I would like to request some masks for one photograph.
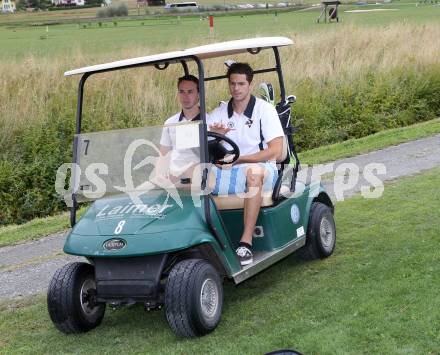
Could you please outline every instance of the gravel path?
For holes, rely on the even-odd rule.
[[[63,248],[66,232],[62,232],[38,240],[14,246],[0,248],[0,283],[2,286],[0,289],[0,300],[21,297],[29,296],[46,290],[51,277],[55,271],[57,269],[70,261],[81,260],[84,258],[70,256],[63,253]]]
[[[25,297],[45,291],[55,270],[68,262],[82,259],[82,258],[65,255],[62,251],[65,237],[65,231],[44,238],[40,240],[14,246],[0,248],[0,300]],[[343,192],[343,197],[347,198],[359,192],[361,187],[371,185],[362,176],[365,166],[371,163],[381,163],[386,167],[386,174],[378,176],[384,181],[389,181],[397,178],[414,174],[440,166],[440,135],[434,136],[406,143],[351,158],[342,159],[325,165],[334,171],[324,175],[324,183],[333,199],[335,199],[334,184],[331,178],[338,167],[342,168],[341,164],[354,163],[359,167],[361,177],[356,185],[349,190]],[[302,173],[304,179],[310,180],[310,168],[307,175],[305,169]]]
[[[343,192],[343,197],[348,198],[361,191],[361,186],[372,186],[364,177],[363,174],[365,167],[372,163],[381,164],[387,169],[385,175],[374,174],[383,181],[390,181],[402,177],[411,175],[440,166],[440,135],[430,137],[409,142],[349,158],[338,160],[332,163],[324,164],[329,167],[333,166],[333,173],[328,174],[323,176],[323,183],[332,198],[333,202],[336,198],[334,189],[335,185],[334,180],[329,181],[328,175],[332,176],[340,168],[342,172],[347,163],[352,163],[359,167],[359,179],[357,183],[354,187]],[[309,182],[311,177],[310,168],[305,179]],[[305,175],[305,171],[300,174]]]

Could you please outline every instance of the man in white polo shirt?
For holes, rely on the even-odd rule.
[[[164,127],[160,141],[160,152],[163,159],[157,166],[159,175],[170,175],[172,182],[180,181],[185,183],[189,183],[189,179],[192,174],[192,170],[195,165],[200,162],[200,158],[198,148],[190,149],[191,148],[179,149],[176,145],[176,124],[200,120],[199,97],[199,81],[194,75],[186,75],[179,78],[177,83],[178,91],[178,97],[182,110],[165,121],[164,125],[169,127]],[[163,170],[168,170],[168,165],[170,170],[166,172]]]
[[[277,113],[274,107],[265,101],[251,95],[253,72],[252,68],[246,63],[234,63],[229,68],[227,72],[230,93],[232,97],[228,103],[223,103],[208,116],[207,121],[211,130],[225,135],[233,140],[238,146],[240,150],[240,156],[231,169],[225,169],[213,168],[216,174],[216,185],[212,193],[217,195],[246,193],[244,208],[244,228],[239,246],[236,252],[242,266],[253,262],[252,249],[252,237],[262,201],[262,190],[269,190],[273,188],[277,177],[276,160],[282,155],[283,139],[284,133]]]

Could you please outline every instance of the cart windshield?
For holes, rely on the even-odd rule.
[[[163,126],[152,126],[140,128],[117,130],[93,133],[84,133],[75,136],[77,160],[79,167],[75,173],[77,202],[94,200],[109,195],[127,193],[130,197],[137,198],[153,190],[165,190],[169,193],[175,193],[179,190],[184,189],[196,194],[200,193],[201,178],[200,159],[200,121],[194,122],[185,122]]]

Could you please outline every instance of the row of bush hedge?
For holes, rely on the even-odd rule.
[[[102,6],[99,4],[86,4],[84,5],[78,6],[74,5],[68,6],[53,6],[48,8],[48,11],[58,11],[73,10],[89,8],[94,8]]]
[[[96,15],[98,18],[115,17],[128,16],[128,8],[126,4],[122,3],[117,6],[103,7],[98,10]]]
[[[300,151],[353,138],[363,137],[385,129],[404,126],[440,116],[440,64],[421,69],[396,69],[386,73],[367,72],[348,82],[335,79],[330,82],[309,79],[299,84],[294,91],[298,98],[293,111],[293,122],[300,129],[295,138]],[[74,130],[74,99],[67,107],[60,104],[66,100],[53,97],[46,118],[42,121],[28,126],[0,151],[0,224],[19,223],[66,209],[65,204],[56,193],[54,188],[55,172],[62,163],[71,161],[72,141]],[[117,115],[120,122],[117,126],[122,127],[137,126],[139,122],[121,107]]]

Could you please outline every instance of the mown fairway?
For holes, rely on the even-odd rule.
[[[341,31],[351,31],[352,26],[376,26],[378,39],[384,27],[395,22],[413,24],[437,22],[440,15],[440,6],[420,6],[416,8],[413,3],[397,5],[353,7],[342,6],[340,14],[342,24],[316,24],[315,20],[319,13],[320,9],[303,12],[274,13],[254,15],[232,16],[215,16],[215,37],[210,39],[208,22],[197,17],[173,17],[139,20],[121,20],[103,21],[100,27],[98,22],[88,22],[54,25],[48,27],[50,32],[46,33],[46,26],[0,26],[0,59],[21,60],[31,57],[47,57],[51,58],[71,56],[76,56],[78,52],[88,55],[120,52],[118,58],[124,58],[124,50],[135,47],[139,49],[145,48],[145,53],[151,53],[151,48],[155,48],[155,52],[161,52],[161,48],[168,47],[175,49],[209,42],[258,36],[281,35],[294,32],[299,35],[308,32],[320,32],[339,27]],[[363,13],[343,13],[348,9],[369,9],[378,8],[393,8],[397,11],[390,11]]]
[[[23,12],[18,12],[4,16],[0,16],[0,24],[24,22],[29,23],[45,21],[52,21],[95,18],[99,7],[92,8],[76,8],[68,10],[64,9],[56,11]],[[256,1],[232,0],[198,0],[197,3],[204,11],[211,11],[215,7],[223,10],[225,6],[233,6],[241,4],[270,4],[275,6],[284,1],[278,0]],[[139,16],[144,17],[147,15],[155,15],[167,13],[163,6],[157,6],[137,7],[137,0],[113,0],[112,5],[117,6],[123,3],[127,6],[129,16]],[[290,1],[289,4],[301,7],[305,7],[320,3],[315,0],[298,0],[294,2]],[[414,2],[410,0],[399,0],[394,5],[401,6],[411,2],[414,7]],[[172,3],[172,0],[167,0],[166,3]]]
[[[85,19],[95,17],[99,7],[95,7],[93,8],[84,8],[66,9],[55,11],[43,11],[31,13],[17,12],[15,14],[6,16],[0,16],[0,23],[32,22],[43,21],[63,20],[75,18],[78,19]],[[166,13],[164,6],[155,6],[137,7],[137,0],[113,0],[112,3],[115,7],[122,3],[127,4],[129,16],[140,16],[161,14]],[[214,5],[218,6],[244,4],[250,3],[239,0],[200,0],[197,2],[200,7]],[[315,0],[303,0],[299,1],[295,1],[295,5],[304,5],[317,3]],[[261,3],[267,3],[275,5],[281,1],[273,0],[269,0],[267,1],[261,1]],[[174,1],[166,1],[167,4]],[[259,2],[250,2],[253,4]]]
[[[77,336],[64,336],[53,327],[47,314],[44,295],[31,300],[28,305],[10,309],[4,303],[0,310],[0,353],[94,353],[215,354],[259,354],[281,348],[294,348],[306,354],[438,354],[440,343],[440,300],[437,286],[440,282],[440,255],[438,251],[440,196],[438,187],[440,168],[422,175],[404,179],[386,187],[383,198],[368,200],[358,197],[336,204],[336,217],[338,240],[335,254],[327,260],[305,263],[291,256],[259,275],[237,287],[228,281],[225,285],[225,305],[221,324],[214,333],[199,339],[187,340],[175,337],[168,327],[163,311],[145,313],[141,307],[108,312],[101,326],[88,334]]]

